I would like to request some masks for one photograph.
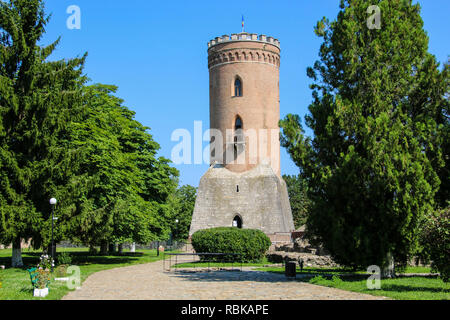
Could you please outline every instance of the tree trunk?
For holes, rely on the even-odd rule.
[[[394,258],[391,252],[390,251],[387,255],[387,260],[386,264],[383,269],[382,273],[382,277],[385,278],[393,278],[395,277]]]
[[[89,244],[89,253],[92,254],[96,254],[96,250],[97,251],[94,245],[93,244]]]
[[[23,267],[23,264],[21,252],[21,238],[19,237],[15,239],[14,240],[12,244],[12,267],[15,268],[19,268]]]
[[[121,243],[119,244],[118,245],[118,253],[121,254],[123,253],[123,244]]]
[[[116,244],[114,243],[110,243],[109,246],[109,252],[110,254],[114,254],[116,251]]]
[[[108,251],[108,245],[107,241],[103,240],[102,242],[101,240],[100,249],[100,254],[102,255],[106,255]]]
[[[134,253],[136,249],[136,245],[134,241],[131,245],[130,250],[130,252]]]

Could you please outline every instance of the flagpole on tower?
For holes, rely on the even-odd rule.
[[[246,32],[244,30],[244,17],[242,14],[242,33]]]

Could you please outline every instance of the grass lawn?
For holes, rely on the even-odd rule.
[[[368,276],[365,271],[355,272],[348,270],[336,268],[332,269],[304,268],[302,273],[297,267],[297,281],[308,282],[314,284],[367,294],[389,297],[389,298],[403,300],[450,300],[450,283],[445,283],[439,278],[431,278],[422,276],[404,277],[400,277],[393,279],[381,279],[381,289],[377,290],[372,290],[367,288],[367,282]],[[425,267],[408,267],[404,273],[429,273],[431,268]],[[284,273],[284,269],[279,267],[265,267],[263,268],[257,268],[257,270],[280,273]]]
[[[11,249],[0,250],[0,265],[6,265],[6,270],[0,270],[0,300],[59,300],[70,291],[66,286],[66,282],[58,281],[50,281],[48,297],[43,298],[33,297],[33,289],[27,269],[36,266],[42,251],[23,250],[22,255],[25,268],[10,268],[11,258]],[[80,267],[81,277],[81,284],[90,275],[96,272],[104,270],[132,265],[152,262],[163,259],[164,255],[157,256],[156,250],[139,250],[134,253],[124,250],[123,254],[119,255],[110,256],[88,255],[88,249],[75,248],[65,249],[58,248],[57,253],[65,251],[70,253],[72,257],[72,265],[76,265]]]
[[[340,268],[324,268],[308,267],[304,267],[302,273],[297,265],[296,269],[298,274],[309,275],[313,276],[322,275],[342,275],[350,274],[367,275],[366,271],[354,271],[350,269]],[[402,273],[422,273],[426,274],[431,273],[431,267],[414,266],[410,266]],[[284,266],[282,267],[267,267],[259,268],[256,270],[265,271],[279,273],[284,273]]]

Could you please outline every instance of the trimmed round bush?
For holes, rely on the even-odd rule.
[[[261,230],[247,229],[241,229],[233,227],[219,227],[217,228],[205,229],[195,232],[192,236],[192,245],[197,253],[231,253],[240,255],[210,256],[200,256],[201,260],[224,261],[230,261],[257,262],[261,261],[265,253],[269,248],[271,244],[270,240]]]

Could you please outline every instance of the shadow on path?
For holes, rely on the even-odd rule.
[[[236,281],[236,282],[243,281],[268,282],[282,282],[293,281],[288,279],[284,275],[260,271],[250,271],[246,270],[240,271],[229,271],[225,270],[215,271],[189,271],[177,270],[166,273],[173,277],[187,281],[212,282],[218,282],[227,281],[231,282]]]

